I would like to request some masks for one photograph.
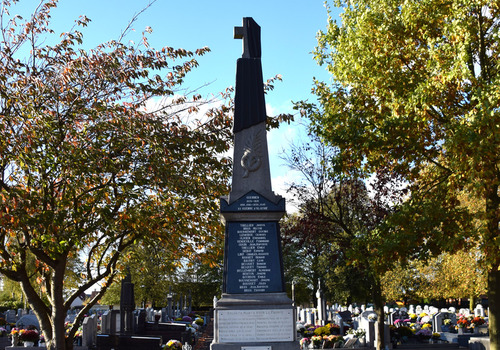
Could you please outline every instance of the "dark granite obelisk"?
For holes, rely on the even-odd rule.
[[[237,62],[234,125],[234,148],[232,186],[229,196],[221,198],[221,214],[226,224],[223,287],[223,294],[215,307],[214,339],[211,345],[211,350],[281,350],[298,349],[299,345],[296,339],[295,320],[292,301],[286,296],[283,274],[283,265],[280,240],[279,221],[285,212],[285,200],[272,192],[266,132],[266,115],[261,62],[260,28],[252,18],[243,18],[243,27],[235,27],[235,38],[243,40],[243,55]]]

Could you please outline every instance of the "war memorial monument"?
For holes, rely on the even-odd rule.
[[[260,28],[252,18],[243,18],[243,27],[235,27],[234,38],[243,40],[243,56],[237,60],[234,123],[234,143],[233,170],[231,190],[228,196],[221,198],[221,214],[225,222],[225,239],[223,293],[215,308],[214,339],[211,345],[211,350],[280,350],[300,349],[296,338],[295,317],[292,300],[286,296],[283,272],[283,265],[280,238],[279,221],[285,212],[285,200],[272,192],[266,132],[266,116],[261,59]]]

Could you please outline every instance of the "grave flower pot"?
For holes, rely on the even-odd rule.
[[[11,346],[13,346],[13,347],[18,345],[19,341],[19,336],[17,335],[12,335],[11,342]]]
[[[464,328],[463,327],[459,327],[458,329],[458,333],[459,335],[464,334]]]
[[[23,343],[24,347],[32,347],[34,346],[34,342],[28,341],[24,341]]]

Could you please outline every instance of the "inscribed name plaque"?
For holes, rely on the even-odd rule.
[[[226,237],[225,272],[224,285],[225,293],[233,293],[237,294],[248,293],[259,293],[284,292],[283,279],[281,273],[281,260],[278,237],[278,222],[228,222],[226,225]]]
[[[294,320],[291,309],[262,309],[260,310],[221,310],[217,311],[218,323],[218,338],[220,342],[236,343],[251,342],[269,342],[294,341]]]
[[[232,212],[285,212],[285,201],[282,197],[277,204],[274,203],[269,200],[255,191],[250,191],[245,195],[240,198],[229,205],[226,199],[222,198],[221,201],[221,213]]]

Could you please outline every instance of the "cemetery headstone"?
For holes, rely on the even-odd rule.
[[[344,321],[345,322],[351,322],[352,320],[352,314],[349,310],[345,310],[345,311],[338,312],[338,313],[342,318]]]
[[[345,327],[349,327],[350,322],[352,322],[352,314],[350,311],[346,310],[345,311],[341,311],[337,313],[340,319],[339,318],[339,324],[341,332],[341,334],[344,334],[345,328]]]
[[[401,319],[400,316],[400,312],[401,311],[397,310],[390,313],[389,312],[388,320],[388,324],[391,325],[395,325],[395,321]]]
[[[449,318],[449,317],[448,313],[444,312],[438,312],[437,314],[433,315],[433,321],[432,323],[433,333],[441,332],[445,331],[444,330],[442,326],[444,325],[444,320]]]
[[[141,334],[143,334],[145,331],[146,317],[146,311],[143,309],[136,311],[136,333]]]
[[[31,325],[37,327],[35,328],[40,329],[39,322],[36,316],[35,315],[25,314],[17,320],[16,325],[16,327],[25,328]]]
[[[169,289],[169,293],[167,295],[167,315],[169,320],[172,320],[173,316],[173,311],[172,306],[173,308],[172,300],[173,296],[172,295],[172,288],[170,285]]]
[[[146,313],[147,311],[147,321],[150,322],[154,322],[154,309],[152,308],[147,308]]]
[[[306,310],[305,308],[301,308],[299,314],[299,318],[302,323],[306,323]]]
[[[409,315],[406,308],[404,309],[400,309],[400,319],[405,320],[409,319]]]
[[[280,241],[279,221],[285,212],[285,199],[272,192],[266,131],[266,113],[263,84],[261,60],[260,27],[252,18],[246,17],[243,21],[243,27],[235,27],[235,38],[243,40],[243,56],[237,60],[234,119],[233,131],[234,135],[233,170],[230,195],[221,199],[221,213],[225,221],[225,242],[223,292],[215,310],[214,331],[214,339],[211,345],[211,350],[240,350],[245,348],[282,350],[300,348],[296,339],[295,320],[292,300],[287,297],[285,289]]]
[[[101,316],[101,330],[102,334],[109,334],[110,330],[110,323],[108,311],[105,311]]]
[[[485,317],[485,314],[483,306],[480,304],[478,304],[474,310],[474,316],[477,317]]]
[[[323,293],[321,289],[321,284],[319,280],[318,281],[318,289],[316,293],[317,302],[318,318],[317,324],[323,326],[326,324],[326,318],[327,320],[326,313],[326,301],[324,297]]]
[[[82,346],[89,348],[91,348],[96,344],[97,332],[97,319],[96,315],[92,315],[90,316],[85,318],[82,324]]]
[[[415,308],[414,305],[410,305],[409,308],[408,313],[411,314],[416,314]]]
[[[451,310],[451,307],[448,314],[452,324],[456,324],[457,318],[456,312]]]
[[[76,317],[76,312],[75,310],[71,310],[69,311],[68,312],[66,318],[66,322],[71,323],[73,323]]]
[[[366,334],[365,336],[366,340],[368,346],[372,348],[375,344],[375,321],[377,317],[376,313],[372,311],[365,311],[361,314],[360,319],[359,328],[365,330]]]
[[[303,319],[301,317],[301,308],[300,306],[296,306],[296,315],[297,321],[303,321]]]
[[[117,310],[108,310],[103,314],[102,319],[102,326],[101,324],[102,329],[102,333],[105,334],[113,335],[117,333],[117,315],[119,315],[119,311]]]
[[[338,325],[340,328],[340,333],[343,334],[344,321],[341,315],[337,312],[336,314],[335,312],[333,319],[334,323]]]
[[[7,310],[6,315],[6,319],[7,323],[15,323],[16,321],[16,311],[14,310]]]
[[[127,335],[131,335],[133,332],[133,312],[135,309],[134,286],[132,282],[130,273],[129,272],[122,281],[121,285],[120,308],[120,334]]]
[[[330,305],[328,308],[327,306],[327,321],[329,321],[333,319],[333,309]]]
[[[422,307],[419,305],[417,305],[415,309],[415,313],[416,313],[418,317],[423,311]]]

